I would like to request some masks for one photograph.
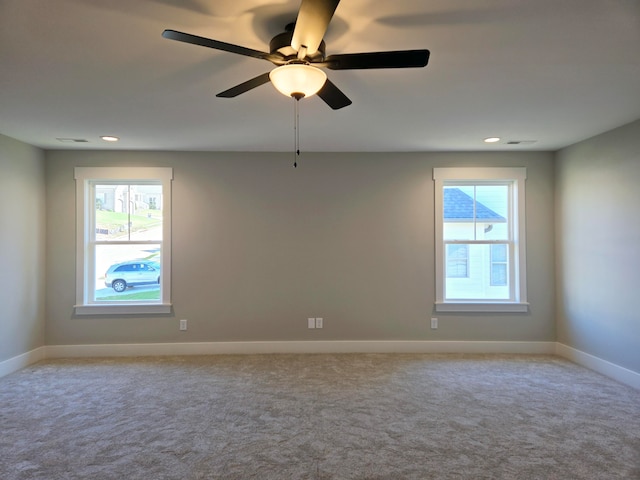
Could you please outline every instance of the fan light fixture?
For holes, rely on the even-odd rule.
[[[304,63],[291,63],[274,68],[269,74],[269,78],[276,89],[284,95],[288,97],[293,97],[297,99],[314,95],[322,88],[326,81],[327,77],[325,73],[320,69]]]

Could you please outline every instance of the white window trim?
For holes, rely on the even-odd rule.
[[[76,303],[74,307],[76,315],[159,314],[171,313],[171,196],[171,186],[173,178],[173,169],[166,167],[76,167],[74,171],[74,177],[76,181]],[[161,298],[159,302],[139,303],[94,303],[88,299],[88,286],[90,269],[87,260],[86,247],[89,241],[87,227],[91,222],[91,217],[96,204],[89,199],[90,193],[90,181],[103,180],[142,181],[157,180],[161,181],[163,189],[163,232],[161,256],[162,268],[160,286]]]
[[[435,251],[436,295],[435,308],[436,312],[527,312],[529,305],[527,299],[526,276],[526,239],[525,216],[525,191],[526,167],[446,167],[433,169],[433,176],[435,183]],[[443,232],[444,209],[443,200],[443,189],[446,181],[475,181],[482,181],[501,180],[514,181],[515,195],[512,209],[518,214],[512,217],[514,221],[513,229],[514,243],[518,250],[514,258],[518,265],[511,266],[514,281],[515,293],[515,301],[498,301],[494,300],[482,301],[463,301],[459,300],[451,301],[445,301],[444,297],[445,281],[444,274],[445,262]],[[514,275],[517,268],[518,275]]]

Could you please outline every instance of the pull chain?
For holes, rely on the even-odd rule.
[[[300,153],[299,123],[299,100],[303,97],[295,95],[291,95],[294,101],[294,168],[297,168],[297,161],[299,157]]]

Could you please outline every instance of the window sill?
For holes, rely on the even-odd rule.
[[[111,314],[115,315],[124,314],[164,314],[171,313],[172,305],[170,304],[145,304],[127,305],[123,304],[113,305],[95,304],[97,305],[75,305],[74,307],[76,315],[100,315]]]
[[[484,302],[443,302],[435,304],[435,312],[476,312],[476,313],[491,312],[524,313],[528,312],[529,304],[525,302],[521,303],[504,303],[496,302],[492,303]]]

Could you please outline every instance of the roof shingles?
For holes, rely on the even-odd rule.
[[[449,187],[444,189],[444,215],[445,221],[474,221],[474,199],[458,188],[453,188]],[[504,222],[506,219],[480,202],[475,201],[475,220],[490,220],[496,222]]]

